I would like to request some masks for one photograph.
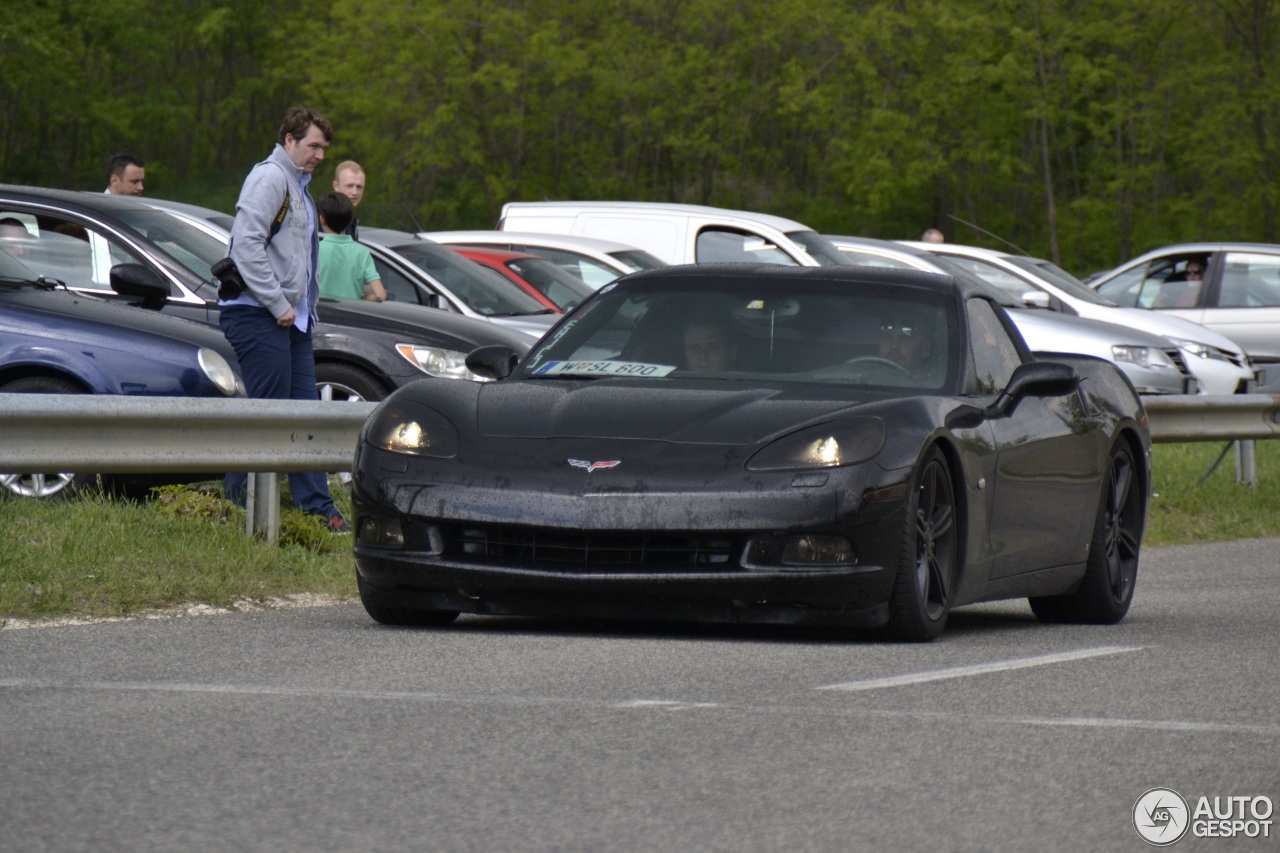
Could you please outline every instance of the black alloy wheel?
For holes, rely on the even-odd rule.
[[[935,445],[925,456],[908,502],[899,568],[890,602],[890,620],[886,629],[888,636],[895,640],[921,642],[934,640],[942,633],[953,601],[959,563],[959,537],[958,510],[953,479],[945,455]]]
[[[1115,624],[1127,614],[1134,592],[1145,519],[1145,499],[1133,454],[1127,442],[1122,439],[1113,448],[1104,477],[1085,573],[1079,587],[1073,594],[1030,598],[1031,608],[1040,621],[1099,624]]]

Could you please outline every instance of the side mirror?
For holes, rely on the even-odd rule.
[[[987,411],[989,417],[1008,415],[1024,397],[1048,397],[1061,396],[1074,392],[1081,382],[1075,369],[1065,364],[1049,362],[1033,362],[1019,366],[1012,375],[1008,384]]]
[[[468,369],[481,378],[491,380],[496,380],[505,378],[513,372],[519,361],[519,354],[510,347],[502,344],[496,344],[477,348],[467,355],[465,362]]]
[[[1021,300],[1022,304],[1029,308],[1048,309],[1051,307],[1051,298],[1049,294],[1042,291],[1034,290],[1021,294]]]
[[[158,310],[166,304],[169,294],[169,287],[158,273],[146,266],[134,263],[122,263],[112,267],[109,274],[110,288],[119,295],[130,298],[131,303],[147,309]]]

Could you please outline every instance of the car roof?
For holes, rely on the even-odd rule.
[[[457,230],[453,231],[419,232],[418,236],[441,243],[483,242],[490,243],[520,243],[558,249],[594,251],[605,254],[621,251],[636,251],[637,247],[613,241],[589,237],[539,233],[535,232],[484,230]]]
[[[977,284],[967,279],[913,270],[865,266],[792,267],[770,264],[750,264],[727,263],[675,265],[636,272],[621,280],[631,284],[650,282],[663,282],[670,279],[689,281],[747,277],[778,280],[799,279],[864,284],[879,284],[895,286],[909,286],[931,291],[989,298]]]
[[[797,221],[770,214],[700,205],[661,202],[603,201],[549,201],[545,202],[511,202],[503,206],[504,217],[508,208],[527,207],[613,211],[662,212],[704,216],[714,218],[738,218],[768,225],[782,232],[801,231],[812,231],[810,227]]]
[[[111,214],[121,210],[135,210],[147,207],[132,196],[113,195],[100,192],[58,189],[9,184],[0,184],[0,193],[13,198],[35,201],[44,199],[56,202],[65,207]]]

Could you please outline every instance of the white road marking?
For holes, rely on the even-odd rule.
[[[658,708],[666,710],[684,710],[694,708],[704,708],[717,707],[718,703],[702,702],[686,702],[671,700],[641,699],[635,699],[617,703],[614,707],[623,708]]]
[[[857,691],[896,687],[1048,665],[1097,657],[1140,651],[1143,647],[1106,646],[1069,652],[965,666],[904,675],[827,685],[814,688],[820,690]]]
[[[229,683],[117,682],[17,677],[0,677],[0,690],[51,690],[196,694],[325,700],[339,699],[424,702],[464,706],[517,707],[641,708],[650,707],[672,710],[713,707],[721,712],[747,714],[755,718],[769,714],[792,719],[797,716],[873,720],[921,719],[957,725],[976,725],[1087,728],[1152,731],[1168,734],[1205,734],[1248,735],[1280,739],[1280,725],[1242,721],[1213,721],[1127,718],[1026,716],[903,709],[880,709],[837,705],[715,703],[638,699],[621,701],[572,697],[524,696],[368,689],[364,690],[273,686]],[[1138,649],[1120,648],[1124,652]]]

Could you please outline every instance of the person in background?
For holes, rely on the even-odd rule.
[[[358,207],[362,199],[366,185],[366,177],[363,169],[357,161],[347,160],[339,164],[335,170],[335,178],[333,182],[333,189],[347,197],[350,201],[353,208]],[[358,239],[357,222],[353,213],[349,226],[341,232],[347,234],[353,239]]]
[[[363,299],[376,302],[386,301],[386,295],[370,251],[344,232],[353,218],[353,205],[347,196],[339,192],[331,192],[321,198],[317,204],[323,234],[319,247],[319,288],[321,296],[350,300]]]
[[[108,169],[108,186],[104,194],[128,195],[139,196],[143,194],[145,177],[145,164],[141,159],[130,153],[120,153],[110,159]]]
[[[278,140],[268,158],[256,164],[245,179],[237,203],[229,253],[247,289],[219,298],[220,324],[239,361],[249,397],[259,399],[318,400],[312,336],[318,299],[318,215],[307,187],[332,138],[332,127],[322,115],[301,106],[288,110],[278,131]],[[297,472],[288,474],[290,492],[298,508],[323,520],[331,534],[349,534],[350,524],[334,506],[324,472]],[[246,499],[247,474],[229,472],[224,479],[225,497],[243,506]]]
[[[935,228],[930,228],[923,232],[921,239],[923,242],[934,243],[945,243],[945,237],[942,231]]]

